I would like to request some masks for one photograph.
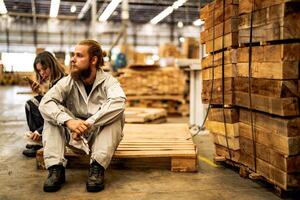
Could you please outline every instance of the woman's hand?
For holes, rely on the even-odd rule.
[[[34,141],[38,142],[41,141],[42,137],[38,132],[39,131],[35,131],[31,134],[30,138]]]
[[[33,82],[31,86],[33,92],[34,92],[39,94],[41,92],[40,85],[39,83],[35,82]]]

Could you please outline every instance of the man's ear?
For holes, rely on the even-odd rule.
[[[93,56],[92,60],[91,61],[92,64],[96,65],[97,61],[98,61],[98,57],[97,56]]]

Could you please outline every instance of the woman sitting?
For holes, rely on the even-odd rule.
[[[26,118],[28,127],[30,131],[26,133],[27,137],[31,140],[31,144],[27,144],[26,148],[23,152],[24,155],[30,157],[35,157],[38,149],[42,148],[42,142],[41,144],[42,137],[42,133],[44,121],[38,109],[39,104],[44,94],[63,77],[65,76],[64,69],[62,66],[50,52],[45,51],[38,54],[35,59],[33,66],[36,74],[36,78],[37,82],[33,81],[30,81],[30,85],[32,89],[37,95],[31,99],[26,102],[25,106]]]

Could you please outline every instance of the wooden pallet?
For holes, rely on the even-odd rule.
[[[171,124],[167,123],[165,124],[126,124],[124,130],[124,137],[113,157],[112,167],[131,168],[164,168],[168,167],[172,172],[197,172],[197,159],[196,148],[191,140],[186,139],[191,137],[188,132],[188,128],[186,124]],[[89,157],[84,155],[75,153],[73,151],[67,150],[65,156],[69,161],[69,167],[78,167],[82,165],[88,165]],[[45,168],[43,160],[43,150],[39,150],[37,154],[37,166],[40,170]]]

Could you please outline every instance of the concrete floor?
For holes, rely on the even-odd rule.
[[[221,166],[217,167],[211,161],[214,147],[208,135],[200,136],[195,139],[199,150],[199,173],[174,173],[167,170],[135,170],[109,169],[106,173],[106,187],[104,191],[97,193],[87,193],[85,189],[85,183],[87,175],[87,170],[83,169],[67,169],[66,174],[67,181],[61,190],[55,193],[44,193],[42,187],[45,179],[47,175],[47,171],[37,170],[36,167],[35,159],[26,158],[21,153],[25,145],[25,141],[23,136],[26,129],[24,109],[24,104],[26,100],[30,98],[30,95],[20,94],[16,94],[19,92],[30,91],[30,89],[25,87],[6,87],[2,86],[0,89],[1,98],[0,96],[0,200],[27,199],[74,199],[78,200],[83,199],[152,199],[167,200],[186,199],[184,200],[201,199],[247,199],[251,200],[266,199],[280,199],[273,194],[270,188],[247,179],[240,178],[239,174],[234,170]],[[171,118],[170,122],[187,121],[187,118]]]

